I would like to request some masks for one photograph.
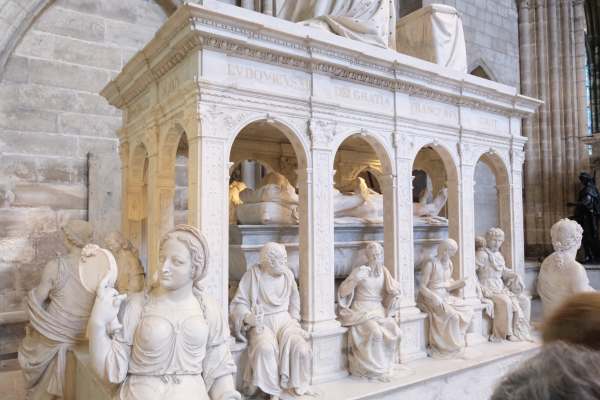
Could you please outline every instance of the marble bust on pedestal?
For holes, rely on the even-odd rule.
[[[524,290],[524,284],[520,276],[515,272],[507,267],[500,249],[504,240],[504,232],[499,228],[490,228],[486,234],[486,246],[476,251],[476,263],[477,273],[483,297],[493,302],[493,330],[490,340],[495,341],[507,340],[512,341],[531,340],[529,325],[530,309],[530,300]]]
[[[581,245],[583,233],[582,227],[575,221],[568,219],[561,219],[551,227],[551,236],[554,252],[543,261],[538,277],[537,289],[542,301],[544,317],[550,315],[562,302],[575,293],[595,290],[591,286],[585,269],[576,259],[577,252]]]
[[[287,254],[284,246],[270,241],[261,248],[260,263],[252,267],[243,275],[235,295],[230,304],[230,317],[234,335],[240,341],[248,343],[248,361],[243,376],[244,391],[250,396],[255,394],[259,389],[273,400],[277,400],[286,392],[296,395],[312,395],[309,389],[310,379],[311,352],[308,340],[308,333],[302,329],[299,323],[300,317],[300,298],[298,288],[293,274],[287,265]]]
[[[463,287],[468,278],[453,280],[453,265],[451,259],[456,253],[458,249],[457,243],[451,239],[446,239],[438,245],[437,256],[426,262],[422,268],[421,285],[417,300],[419,307],[429,315],[429,340],[432,357],[443,358],[459,355],[464,349],[466,345],[466,333],[473,315],[472,307],[465,303],[463,299],[451,293]]]
[[[89,325],[90,343],[90,354],[93,368],[101,378],[119,386],[117,398],[124,400],[180,400],[187,399],[210,400],[238,400],[242,397],[234,388],[233,375],[236,369],[229,348],[229,329],[218,304],[205,293],[202,282],[207,274],[208,258],[208,248],[205,237],[195,228],[187,225],[179,225],[162,238],[160,249],[160,266],[155,283],[144,292],[120,295],[115,289],[105,285],[104,281],[99,285]],[[119,314],[121,326],[115,330],[111,324]],[[124,309],[119,313],[120,305],[127,298]]]
[[[389,381],[392,374],[401,332],[396,318],[400,304],[400,285],[391,275],[384,264],[383,253],[383,248],[378,242],[369,242],[366,247],[368,263],[355,268],[339,287],[338,292],[339,318],[343,326],[348,327],[348,347],[349,369],[351,374],[360,377],[377,379],[383,381]]]

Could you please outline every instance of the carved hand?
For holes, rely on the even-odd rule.
[[[111,278],[109,273],[99,283],[96,293],[96,299],[90,317],[90,321],[95,324],[102,326],[106,326],[117,318],[120,306],[122,302],[128,296],[125,294],[119,294],[117,290],[107,284]]]

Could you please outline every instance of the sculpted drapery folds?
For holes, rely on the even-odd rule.
[[[530,340],[529,322],[530,312],[530,300],[524,291],[524,284],[520,276],[512,270],[507,268],[504,258],[499,250],[504,240],[504,232],[498,228],[490,228],[486,234],[486,244],[477,250],[476,257],[477,274],[483,297],[490,300],[493,304],[493,332],[489,340],[495,341],[504,340],[515,341]]]
[[[383,263],[383,248],[378,242],[369,242],[366,249],[369,264],[355,268],[340,286],[338,291],[339,317],[342,325],[348,327],[348,352],[350,373],[357,376],[388,381],[393,371],[394,363],[400,338],[400,328],[396,319],[400,304],[400,285],[391,275]]]
[[[300,327],[300,298],[297,285],[292,272],[288,267],[285,246],[271,242],[264,245],[261,251],[259,264],[251,267],[243,276],[230,306],[230,317],[234,335],[240,340],[248,343],[248,362],[243,376],[244,388],[248,395],[254,394],[259,389],[276,400],[285,390],[297,395],[312,394],[308,389],[310,378],[311,352],[308,342],[308,333]]]
[[[457,281],[452,278],[453,266],[451,259],[458,249],[457,243],[453,239],[448,239],[439,244],[436,256],[424,264],[422,271],[421,287],[419,292],[417,301],[419,305],[429,316],[429,339],[432,357],[446,357],[455,355],[463,350],[466,345],[465,339],[467,330],[473,315],[473,309],[459,297],[451,293],[463,287],[468,277]]]
[[[277,17],[315,27],[329,31],[341,36],[382,47],[395,48],[395,36],[396,14],[393,0],[329,0],[301,1],[287,0],[277,12]]]
[[[119,313],[120,304],[126,295],[119,295],[116,290],[100,284],[90,320],[90,352],[93,368],[101,378],[120,385],[116,398],[123,400],[162,400],[167,399],[238,400],[242,397],[234,388],[233,375],[236,369],[228,346],[229,334],[228,326],[218,304],[206,294],[202,282],[207,275],[208,249],[205,238],[196,228],[186,225],[179,225],[163,237],[160,248],[160,264],[157,281],[146,291],[129,295],[120,320],[122,327],[118,329],[110,329],[108,325]]]
[[[89,292],[82,283],[79,273],[79,265],[82,254],[82,249],[91,239],[93,231],[91,225],[87,221],[71,220],[63,228],[68,254],[51,261],[44,268],[40,284],[29,292],[27,300],[27,310],[30,323],[27,329],[27,333],[21,344],[18,357],[24,376],[29,399],[36,400],[62,398],[65,374],[67,352],[72,346],[85,340],[85,331],[94,300],[94,294]]]

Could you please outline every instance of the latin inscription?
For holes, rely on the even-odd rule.
[[[411,99],[410,106],[410,112],[412,116],[419,116],[434,120],[437,122],[454,123],[458,123],[458,110],[428,102]]]
[[[276,86],[285,89],[291,89],[300,92],[307,93],[310,89],[310,80],[298,74],[290,73],[269,69],[256,67],[252,65],[229,63],[227,67],[227,73],[229,77],[247,80],[260,85],[265,85],[268,87]]]
[[[389,108],[392,107],[392,102],[390,96],[384,95],[386,94],[374,92],[356,87],[336,85],[334,89],[334,94],[336,98],[352,101],[352,102],[362,104],[369,106]]]

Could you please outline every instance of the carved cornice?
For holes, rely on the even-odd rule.
[[[191,52],[203,49],[210,49],[245,58],[313,73],[325,74],[339,79],[388,90],[398,91],[456,105],[461,105],[511,116],[521,117],[531,114],[539,105],[540,101],[517,94],[515,89],[499,84],[492,86],[478,78],[460,74],[398,53],[392,50],[379,49],[340,37],[333,43],[328,42],[316,35],[314,30],[254,13],[251,20],[236,7],[215,3],[210,9],[190,3],[179,8],[144,49],[133,57],[120,74],[103,89],[102,94],[113,105],[123,108],[139,95],[153,82],[158,80],[179,63]]]

